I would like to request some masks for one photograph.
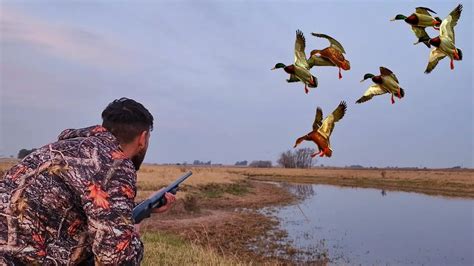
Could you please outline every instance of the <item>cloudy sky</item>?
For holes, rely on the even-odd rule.
[[[451,1],[323,1],[103,1],[0,1],[0,156],[16,155],[20,149],[38,147],[54,140],[64,128],[78,128],[101,123],[100,113],[111,100],[125,96],[141,102],[152,112],[157,122],[146,161],[156,163],[191,162],[195,159],[230,164],[240,160],[276,160],[280,152],[291,149],[296,138],[310,131],[316,107],[320,106],[327,115],[343,100],[348,102],[347,114],[336,126],[332,136],[333,157],[320,159],[318,163],[337,166],[357,164],[372,166],[473,167],[473,112],[472,1],[464,1],[464,9],[456,29],[456,45],[463,50],[464,60],[455,62],[455,71],[449,70],[449,60],[444,59],[430,75],[423,74],[430,50],[423,45],[414,46],[415,37],[407,24],[402,21],[390,22],[396,14],[411,14],[416,6],[428,6],[444,19],[459,2]],[[352,69],[343,73],[343,80],[337,80],[337,68],[312,68],[320,86],[305,96],[302,83],[286,83],[287,75],[282,71],[269,71],[278,62],[292,64],[295,32],[299,28],[306,35],[307,51],[326,47],[328,41],[311,36],[311,32],[325,33],[339,40],[346,50]],[[391,106],[389,96],[380,96],[359,106],[354,103],[372,82],[359,83],[365,73],[378,74],[378,66],[388,67],[396,74],[406,94],[405,98]],[[437,31],[429,29],[429,35],[438,35]],[[314,147],[313,143],[306,143],[301,147]]]

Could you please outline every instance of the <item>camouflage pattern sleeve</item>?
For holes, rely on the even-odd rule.
[[[83,191],[77,191],[81,197],[81,202],[87,218],[87,223],[89,238],[93,240],[92,245],[92,251],[95,257],[95,261],[101,265],[109,265],[126,264],[139,265],[143,255],[143,245],[139,238],[138,233],[135,231],[133,219],[131,215],[134,207],[134,199],[136,192],[135,179],[136,181],[136,173],[130,165],[128,160],[122,160],[123,153],[120,151],[114,151],[111,155],[114,160],[108,171],[103,175],[96,176],[83,186],[75,183],[72,187]]]

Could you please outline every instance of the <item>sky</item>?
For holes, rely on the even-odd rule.
[[[380,167],[393,166],[440,168],[458,166],[474,168],[473,84],[472,80],[473,60],[473,6],[471,1],[314,1],[49,1],[2,1],[0,8],[0,156],[17,155],[20,149],[39,147],[56,140],[60,132],[67,128],[79,128],[101,123],[100,113],[114,98],[129,97],[145,105],[155,117],[155,128],[145,162],[154,163],[190,162],[197,160],[228,164],[243,160],[277,160],[280,153],[292,149],[295,139],[311,131],[316,106],[320,106],[326,116],[344,99],[348,104],[347,113],[336,125],[331,138],[332,158],[318,158],[317,164],[336,166],[359,165]],[[397,14],[410,15],[418,5],[430,7],[442,18],[448,15],[459,2],[465,6],[456,29],[456,46],[463,50],[464,61],[455,61],[455,70],[449,70],[449,59],[444,59],[430,75],[424,74],[430,50],[423,45],[412,45],[417,39],[404,21],[389,21]],[[344,46],[352,70],[343,72],[341,81],[337,77],[337,68],[317,67],[310,70],[318,78],[319,86],[306,95],[303,83],[286,83],[287,74],[283,70],[269,71],[277,63],[293,64],[295,33],[299,28],[306,36],[306,51],[328,47],[328,41],[311,36],[311,32],[325,33],[335,38]],[[396,73],[406,97],[392,105],[388,95],[374,97],[371,101],[355,105],[356,101],[371,84],[370,80],[360,83],[365,73],[379,74],[379,66],[384,66]],[[314,143],[306,142],[299,147],[315,147]],[[427,29],[431,37],[437,35],[438,31]]]

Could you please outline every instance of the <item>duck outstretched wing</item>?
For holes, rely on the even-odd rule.
[[[385,67],[381,66],[380,69],[380,71],[381,75],[390,76],[398,83],[399,83],[398,79],[394,73],[389,69]]]
[[[427,74],[431,73],[432,71],[437,65],[439,61],[446,57],[446,54],[441,51],[440,49],[436,48],[430,51],[429,61],[426,69],[425,72]]]
[[[312,128],[314,129],[312,130],[316,130],[320,128],[322,124],[323,113],[321,108],[319,107],[317,107],[315,118]]]
[[[367,101],[373,98],[374,96],[379,95],[385,94],[386,92],[387,91],[383,90],[381,86],[377,84],[373,84],[375,85],[370,86],[365,92],[362,97],[357,100],[356,103],[362,103]]]
[[[327,117],[323,120],[321,127],[317,131],[328,139],[332,133],[335,123],[342,119],[345,114],[347,107],[346,103],[342,100],[341,102],[335,110]]]
[[[437,13],[429,8],[425,7],[418,7],[416,8],[415,9],[415,13],[422,14],[426,15],[431,16],[431,14],[429,12],[436,14],[437,14]]]
[[[305,38],[303,34],[300,30],[297,30],[296,32],[295,49],[294,47],[295,57],[295,65],[297,65],[303,67],[307,69],[311,69],[310,68],[306,59],[305,50]]]
[[[412,26],[412,30],[418,39],[422,38],[428,40],[423,42],[429,49],[431,46],[428,39],[430,39],[430,38],[426,31],[424,27]],[[419,41],[413,44],[417,44],[421,41]]]
[[[331,47],[335,48],[341,52],[341,53],[345,53],[345,51],[342,45],[335,39],[328,35],[324,34],[316,33],[312,33],[312,35],[316,37],[323,38],[327,39],[330,43]]]
[[[454,27],[456,26],[461,14],[463,7],[460,3],[442,22],[440,26],[440,36],[443,36],[448,38],[452,40],[453,44],[455,42],[455,38]]]

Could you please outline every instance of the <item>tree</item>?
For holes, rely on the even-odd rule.
[[[245,160],[243,161],[238,161],[234,164],[237,166],[247,166],[248,162],[249,161]]]
[[[278,164],[285,168],[311,168],[312,166],[315,162],[311,156],[315,151],[314,149],[308,148],[304,148],[294,151],[288,150],[288,151],[281,153],[280,157],[277,162],[278,162]]]
[[[311,153],[312,155],[315,151],[314,149],[308,148],[303,148],[295,151],[296,163],[296,167],[299,168],[311,168],[312,164],[312,161],[313,157],[311,157]]]
[[[255,160],[257,161],[252,161],[249,165],[250,167],[263,168],[270,168],[272,167],[272,163],[273,162],[269,161]]]
[[[17,158],[19,159],[23,159],[24,158],[28,155],[36,150],[35,148],[34,148],[30,150],[26,149],[21,149],[18,154]]]
[[[295,157],[292,151],[290,150],[287,151],[282,153],[281,153],[280,157],[277,161],[278,164],[285,168],[296,168],[296,164]]]

